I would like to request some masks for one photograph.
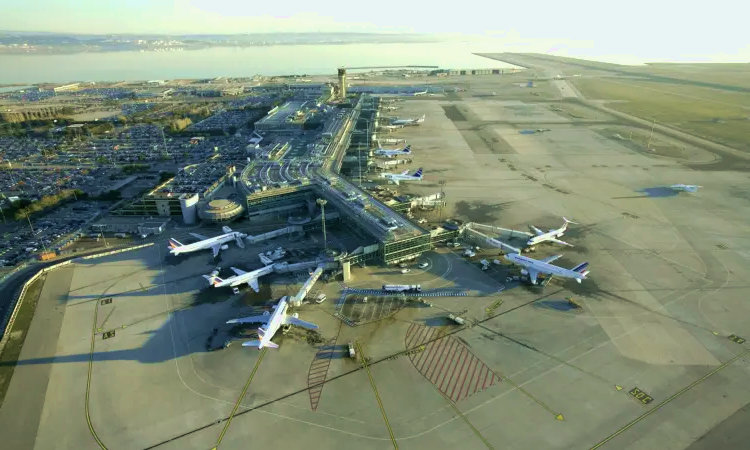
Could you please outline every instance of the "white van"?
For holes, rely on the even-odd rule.
[[[315,302],[316,304],[320,304],[324,302],[326,299],[327,298],[325,294],[321,293],[316,297]]]

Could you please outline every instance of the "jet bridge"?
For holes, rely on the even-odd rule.
[[[307,295],[322,274],[326,264],[321,263],[311,275],[305,283],[300,289],[297,294],[289,298],[290,303],[294,306],[300,306],[302,301]]]
[[[462,232],[464,238],[468,240],[472,239],[481,244],[487,244],[493,247],[499,248],[507,250],[510,247],[518,247],[519,249],[524,246],[531,234],[527,232],[494,226],[486,225],[471,222],[464,225]],[[509,243],[503,242],[500,240],[509,241],[520,240],[521,243]],[[487,234],[491,234],[498,237],[492,237]]]

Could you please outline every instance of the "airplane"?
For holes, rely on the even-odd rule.
[[[287,315],[288,305],[288,297],[284,296],[280,300],[278,304],[273,307],[274,311],[272,315],[266,312],[262,315],[229,320],[225,323],[230,324],[259,323],[266,323],[265,329],[262,327],[258,329],[258,335],[261,340],[256,340],[244,342],[241,346],[254,347],[261,349],[264,347],[277,348],[279,346],[270,340],[282,325],[294,325],[309,329],[319,329],[317,325],[300,320],[297,313],[292,314],[291,316]]]
[[[385,130],[389,132],[399,129],[404,127],[401,125],[384,125],[386,126],[381,126],[378,128]]]
[[[387,173],[381,174],[381,178],[387,179],[393,182],[394,184],[399,185],[401,181],[422,181],[423,177],[423,171],[421,167],[412,175],[408,175],[408,169],[399,174]]]
[[[537,285],[537,278],[540,273],[557,276],[564,278],[574,278],[579,284],[591,272],[585,269],[589,266],[588,262],[581,263],[572,269],[568,269],[551,264],[563,255],[558,255],[538,260],[521,255],[520,249],[511,246],[493,238],[488,238],[487,243],[495,247],[499,247],[508,249],[508,253],[503,258],[513,263],[524,267],[523,274],[528,274],[531,283]]]
[[[245,247],[243,239],[247,234],[233,231],[228,226],[221,227],[225,234],[211,238],[195,233],[189,233],[201,241],[189,244],[182,244],[174,238],[169,239],[170,254],[177,256],[183,253],[189,253],[200,250],[212,249],[214,258],[218,255],[219,251],[228,249],[227,243],[234,240],[241,249]]]
[[[384,149],[381,147],[374,151],[375,155],[386,156],[406,155],[411,154],[411,146],[407,145],[404,149],[396,149],[390,150]]]
[[[428,94],[428,90],[424,90],[426,91],[416,92],[412,95],[417,96],[423,96]]]
[[[540,273],[557,276],[565,278],[573,278],[579,283],[586,278],[589,272],[586,268],[588,267],[589,263],[585,262],[578,265],[571,269],[568,269],[551,264],[554,261],[563,255],[557,255],[539,260],[534,259],[524,256],[519,253],[507,253],[503,258],[513,263],[524,267],[523,274],[528,274],[531,283],[537,285],[537,278]]]
[[[697,192],[698,188],[702,187],[703,186],[695,185],[675,184],[676,185],[672,185],[669,187],[675,190],[693,193]]]
[[[213,271],[210,275],[201,275],[214,287],[223,287],[228,286],[234,288],[246,282],[256,293],[259,292],[258,278],[273,272],[274,270],[274,265],[269,265],[262,268],[249,272],[243,271],[232,266],[231,269],[236,275],[226,279],[222,279],[218,277],[219,271],[217,270]]]
[[[384,106],[383,108],[390,111],[399,109],[399,107],[395,106]]]
[[[423,123],[425,119],[425,114],[418,119],[398,119],[391,122],[391,126],[398,125],[417,125]]]
[[[568,223],[578,224],[563,217],[564,223],[560,228],[550,230],[546,233],[532,225],[531,227],[536,234],[536,236],[534,236],[527,241],[527,246],[532,246],[542,242],[548,241],[572,247],[573,245],[557,239],[555,238],[561,237],[567,229]]]

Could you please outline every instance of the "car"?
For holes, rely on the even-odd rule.
[[[324,302],[326,299],[327,298],[326,295],[321,293],[321,294],[316,297],[315,302],[316,304],[320,304]]]
[[[424,269],[428,267],[429,265],[429,263],[427,262],[423,262],[418,265],[418,266],[420,269]]]
[[[402,274],[406,274],[411,272],[411,269],[405,268],[406,269],[402,269],[401,272]]]

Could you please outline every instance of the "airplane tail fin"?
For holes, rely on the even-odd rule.
[[[411,145],[407,145],[404,149],[403,152],[406,153],[411,153]]]
[[[567,224],[579,224],[577,223],[572,221],[564,217],[562,217],[564,221],[564,226],[567,226]]]
[[[173,249],[176,248],[180,247],[184,244],[182,244],[180,242],[173,238],[170,238],[168,242],[169,247]]]
[[[215,276],[207,275],[202,275],[202,277],[203,277],[208,281],[210,285],[213,285],[216,278]]]
[[[414,174],[413,176],[416,178],[421,178],[423,175],[423,169],[420,167]]]
[[[227,226],[223,226],[222,229],[224,233],[231,233],[232,231],[232,229],[231,228]]]
[[[416,122],[421,123],[423,123],[425,121],[426,115],[424,115]]]
[[[571,269],[572,271],[580,273],[584,275],[585,276],[589,271],[584,270],[589,266],[589,262],[584,262]]]

